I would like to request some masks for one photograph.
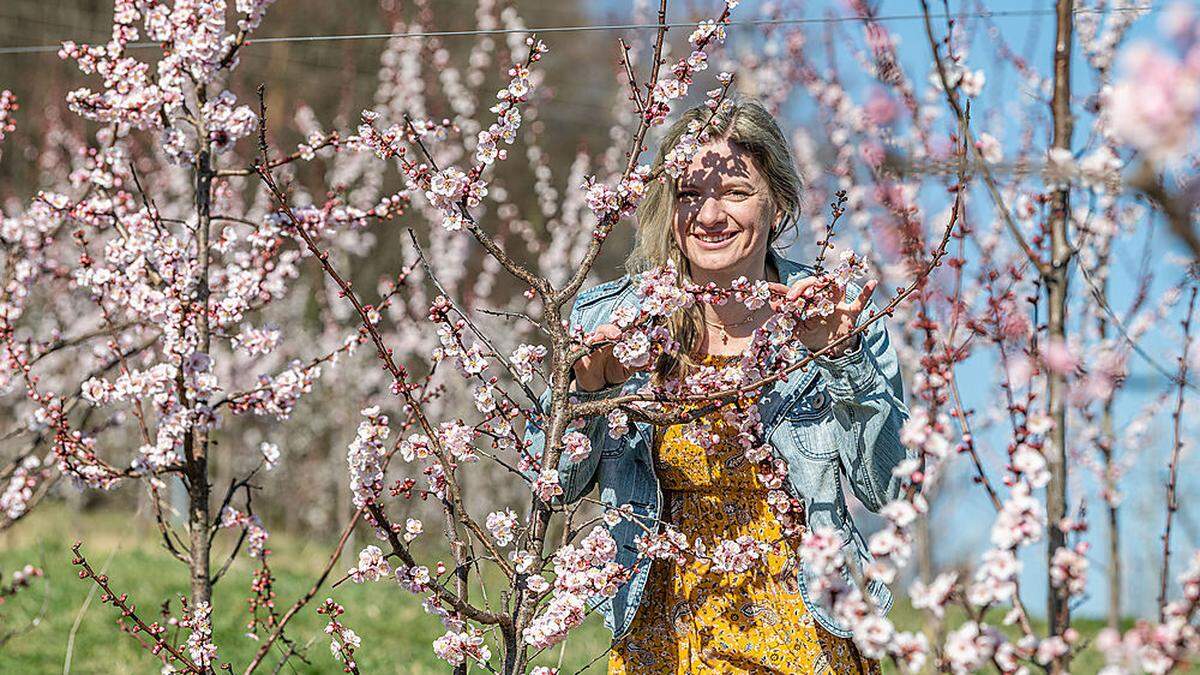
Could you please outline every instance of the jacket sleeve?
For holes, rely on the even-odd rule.
[[[617,442],[609,437],[607,419],[602,415],[585,420],[585,425],[580,431],[587,436],[591,444],[591,453],[581,461],[575,463],[565,453],[560,457],[557,468],[563,494],[554,499],[555,503],[574,503],[590,492],[595,483],[604,445]],[[546,444],[546,434],[539,420],[528,423],[525,433],[529,454],[539,459],[543,456]],[[580,401],[586,401],[615,396],[621,392],[621,386],[613,386],[594,392],[572,391],[570,396]],[[581,295],[572,310],[569,321],[571,326],[585,326],[581,316],[584,303]],[[548,388],[540,397],[541,410],[547,410],[550,402],[550,392]],[[537,478],[536,472],[528,471],[525,476],[531,481]]]
[[[834,358],[819,357],[815,360],[832,400],[831,419],[839,460],[856,496],[873,513],[900,494],[903,480],[893,475],[893,470],[901,461],[914,455],[900,442],[900,431],[908,416],[897,356],[885,326],[885,318],[871,324],[859,337],[859,343],[853,350]],[[875,307],[872,303],[861,316],[866,318]]]

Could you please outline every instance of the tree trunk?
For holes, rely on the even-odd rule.
[[[1067,393],[1065,374],[1050,372],[1048,384],[1048,406],[1055,425],[1051,435],[1047,458],[1051,475],[1047,490],[1048,542],[1047,560],[1048,564],[1057,549],[1065,545],[1065,535],[1058,526],[1066,515],[1067,493],[1066,435],[1067,409],[1065,398]],[[1052,195],[1050,220],[1051,264],[1044,280],[1048,296],[1048,331],[1050,341],[1065,343],[1068,268],[1072,255],[1067,233],[1070,216],[1070,185],[1064,185]],[[1053,148],[1070,149],[1073,124],[1070,102],[1070,60],[1072,48],[1073,14],[1073,0],[1058,0],[1056,8],[1056,36],[1054,58],[1054,88],[1051,106],[1053,121]],[[1062,636],[1069,624],[1069,605],[1053,586],[1047,565],[1048,601],[1047,614],[1050,636]],[[1050,666],[1050,673],[1066,673],[1070,659],[1065,655],[1056,659]]]
[[[210,554],[210,486],[208,478],[208,459],[209,441],[207,429],[194,427],[185,440],[185,457],[187,465],[189,507],[188,512],[188,523],[190,535],[190,555],[191,601],[193,606],[211,601]],[[208,310],[209,235],[212,170],[210,154],[206,143],[198,156],[196,166],[196,197],[197,215],[196,238],[199,273],[198,287],[194,301],[200,305],[197,311],[197,351],[207,355],[210,349]]]

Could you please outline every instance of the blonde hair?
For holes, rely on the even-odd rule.
[[[769,235],[768,246],[772,245],[784,231],[794,226],[800,207],[803,182],[796,170],[792,154],[786,138],[774,118],[761,103],[752,99],[727,100],[715,114],[704,104],[685,111],[666,131],[653,163],[653,168],[658,171],[669,153],[684,136],[713,116],[711,123],[704,131],[709,135],[704,143],[726,140],[751,156],[765,178],[776,215],[782,214],[782,218]],[[688,263],[674,236],[673,226],[678,182],[667,177],[651,183],[637,210],[638,227],[635,244],[626,264],[628,273],[635,274],[673,262],[681,283],[689,281]],[[678,354],[665,354],[656,365],[655,374],[658,380],[692,371],[696,365],[691,357],[699,346],[700,328],[704,322],[698,306],[679,311],[668,320],[668,328],[680,347]]]

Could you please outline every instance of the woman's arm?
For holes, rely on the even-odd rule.
[[[855,348],[835,358],[819,357],[815,360],[832,401],[830,426],[843,470],[849,478],[854,493],[869,510],[876,512],[900,494],[903,480],[892,473],[897,465],[912,454],[900,441],[900,431],[908,416],[896,352],[890,341],[884,318],[869,324]],[[877,308],[869,304],[860,317],[870,316]]]
[[[604,444],[621,442],[609,437],[607,419],[603,416],[596,416],[586,420],[581,431],[591,442],[591,453],[581,461],[575,462],[565,453],[560,458],[557,465],[559,480],[563,493],[556,501],[567,504],[574,503],[590,492],[594,484]],[[540,458],[544,455],[546,440],[545,432],[541,425],[532,421],[526,427],[525,436],[531,456]],[[587,401],[614,396],[620,393],[622,385],[615,385],[592,392],[576,390],[573,370],[570,396],[580,401]],[[582,310],[589,305],[582,294],[572,309],[568,324],[573,327],[580,326],[585,328]],[[551,391],[548,389],[540,396],[541,410],[548,410]],[[535,472],[526,472],[527,479],[534,480],[538,477]],[[603,312],[606,318],[609,312]],[[599,313],[603,310],[592,310]]]

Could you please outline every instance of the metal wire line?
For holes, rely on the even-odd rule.
[[[649,29],[680,27],[694,27],[696,22],[684,22],[611,24],[588,24],[569,26],[552,26],[536,28],[506,28],[475,30],[422,31],[399,33],[374,33],[268,37],[248,39],[247,45],[260,44],[349,41],[407,38],[453,37],[508,34],[513,33],[540,35],[558,33]],[[807,17],[734,21],[726,25],[731,27],[845,23],[863,21],[862,17],[839,16],[835,17]],[[1055,14],[1055,9],[1030,9],[1026,10],[1008,10],[955,14],[930,14],[931,18],[946,19],[968,18],[1049,16]],[[58,52],[61,47],[57,44],[22,46],[0,47],[0,55],[14,55]],[[1157,9],[1151,4],[1137,6],[1103,9],[1095,8],[1081,8],[1073,10],[1073,14],[1101,14],[1109,12],[1152,12]],[[870,19],[877,22],[913,20],[924,20],[924,14],[879,15]],[[161,42],[132,42],[125,45],[129,49],[142,49],[161,48]]]

